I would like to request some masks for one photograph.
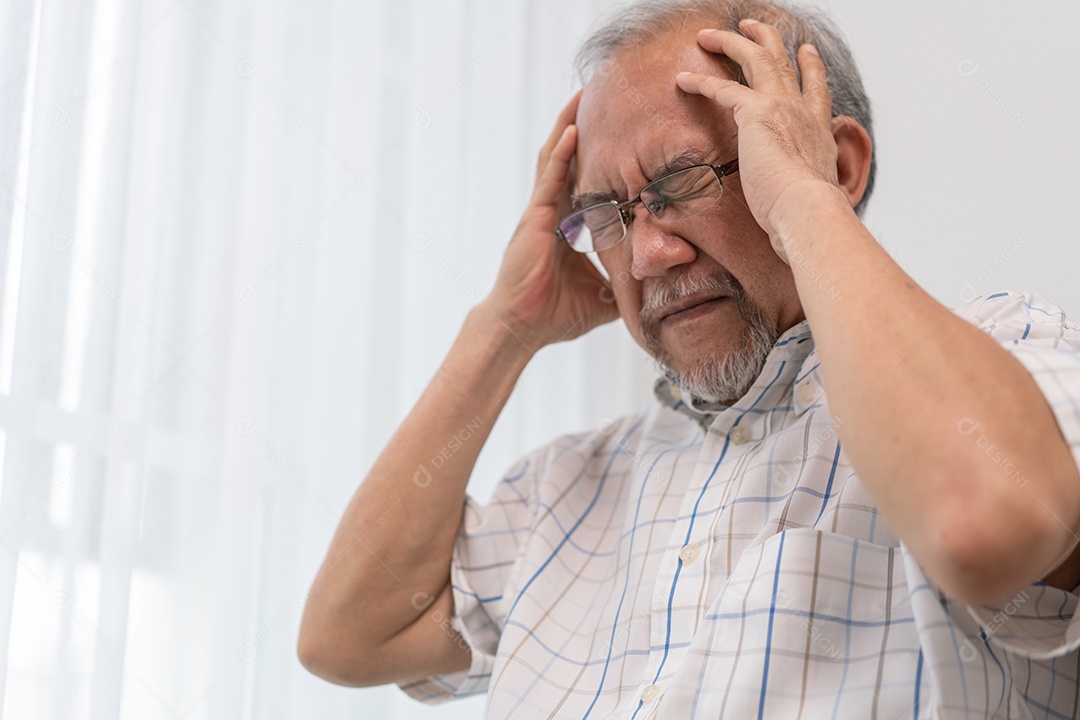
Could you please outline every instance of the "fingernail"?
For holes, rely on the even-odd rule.
[[[821,56],[818,52],[818,51],[814,45],[807,43],[806,46],[810,52],[819,57]]]
[[[747,25],[754,25],[759,24],[759,21],[751,18],[746,18],[742,20],[741,19],[740,24]]]

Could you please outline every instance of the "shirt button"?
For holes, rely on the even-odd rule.
[[[693,563],[698,557],[700,553],[700,548],[696,545],[686,545],[679,551],[679,556],[683,563],[688,565]]]
[[[811,382],[808,381],[798,386],[797,390],[798,396],[805,404],[812,404],[816,398],[816,391]]]
[[[749,432],[744,426],[735,426],[729,433],[729,437],[732,443],[736,445],[740,445],[746,443],[749,438]]]
[[[660,692],[659,686],[652,684],[644,688],[641,694],[641,702],[648,704],[658,696]]]

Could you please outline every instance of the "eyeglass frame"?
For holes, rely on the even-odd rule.
[[[596,249],[585,251],[578,250],[571,244],[562,231],[561,227],[567,219],[584,212],[608,205],[613,205],[619,216],[622,229],[622,234],[619,239],[602,249],[607,249],[622,242],[625,238],[629,227],[633,221],[633,215],[626,209],[635,203],[640,202],[645,206],[647,211],[657,217],[642,200],[641,195],[651,187],[668,179],[677,174],[700,167],[707,167],[712,170],[722,190],[724,178],[738,172],[738,158],[720,165],[714,165],[707,163],[700,163],[681,168],[665,174],[651,181],[642,187],[636,197],[622,202],[614,200],[593,204],[575,211],[567,215],[560,220],[554,232],[557,238],[567,243],[574,250],[581,253],[598,252]]]

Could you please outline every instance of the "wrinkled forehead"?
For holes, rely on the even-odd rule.
[[[677,73],[684,70],[706,73],[731,80],[736,74],[731,60],[705,52],[696,42],[697,28],[686,28],[666,34],[641,45],[632,43],[617,51],[599,66],[583,92],[576,120],[579,138],[576,159],[577,191],[619,190],[619,181],[639,183],[652,175],[653,171],[689,149],[701,150],[718,163],[734,159],[737,146],[736,126],[731,113],[708,98],[683,92],[675,83]]]

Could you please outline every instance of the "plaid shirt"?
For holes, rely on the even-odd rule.
[[[970,607],[945,598],[883,520],[841,447],[822,387],[811,330],[805,320],[780,336],[753,388],[732,407],[693,408],[664,380],[656,382],[657,401],[636,415],[601,422],[596,430],[561,437],[520,460],[502,479],[486,507],[468,497],[451,567],[455,615],[443,624],[459,631],[473,652],[470,670],[404,684],[405,692],[428,703],[488,691],[486,718],[619,718],[625,720],[707,718],[1078,718],[1080,623],[1076,595],[1037,582],[998,606]],[[980,298],[953,311],[992,335],[1033,374],[1078,462],[1080,459],[1080,330],[1061,310],[1037,295],[1003,292]],[[992,451],[974,424],[957,429]]]

